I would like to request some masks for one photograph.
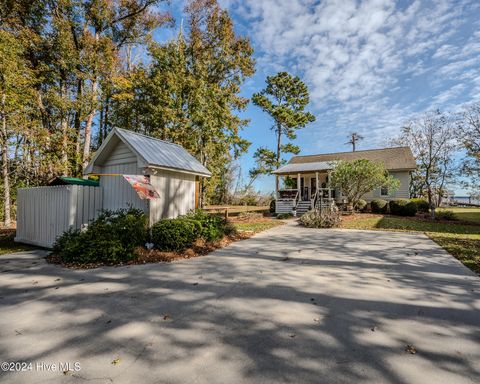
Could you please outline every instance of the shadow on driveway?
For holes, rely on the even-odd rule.
[[[478,383],[480,376],[480,279],[425,236],[402,233],[307,229],[289,224],[260,234],[203,257],[167,264],[102,268],[91,270],[69,270],[44,263],[42,251],[4,256],[0,259],[0,360],[55,363],[80,361],[81,371],[68,373],[37,371],[0,373],[1,383],[69,382],[156,383],[446,383]],[[418,353],[412,354],[406,350],[411,345]]]

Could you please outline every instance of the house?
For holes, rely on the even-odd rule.
[[[17,192],[17,222],[16,241],[50,248],[61,234],[70,228],[80,229],[96,218],[102,209],[116,210],[120,208],[135,207],[145,211],[150,225],[164,218],[170,218],[182,215],[197,207],[199,194],[199,178],[210,177],[211,173],[181,146],[140,134],[120,129],[113,129],[95,154],[85,170],[85,176],[91,175],[99,178],[99,182],[86,179],[60,177],[52,180],[48,186],[29,188],[19,188]]]
[[[409,147],[395,147],[390,148],[323,154],[304,156],[295,156],[285,165],[273,172],[277,179],[276,186],[280,184],[278,179],[283,179],[284,188],[276,190],[276,213],[288,213],[295,209],[298,214],[302,214],[323,201],[334,201],[339,204],[343,201],[341,191],[331,188],[329,182],[329,173],[334,169],[334,162],[339,160],[350,161],[361,159],[365,159],[376,162],[382,162],[391,175],[400,180],[400,188],[396,191],[390,191],[384,187],[373,191],[362,197],[368,202],[376,198],[388,200],[403,198],[409,198],[410,174],[416,167],[416,162]]]
[[[100,187],[103,192],[103,209],[113,210],[130,206],[144,210],[149,218],[149,223],[153,224],[163,218],[171,218],[185,214],[189,211],[198,207],[199,189],[199,177],[211,177],[210,171],[185,150],[182,146],[123,129],[114,128],[101,145],[86,168],[84,174],[100,176]],[[130,175],[147,176],[149,180],[159,197],[151,200],[142,199],[122,175]]]

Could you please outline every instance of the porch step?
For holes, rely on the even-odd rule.
[[[294,200],[277,200],[276,203],[276,212],[277,214],[288,213],[288,214],[292,213],[292,210],[294,206]]]
[[[309,201],[300,201],[297,205],[296,209],[297,213],[297,216],[301,216],[302,215],[311,209],[311,202]]]

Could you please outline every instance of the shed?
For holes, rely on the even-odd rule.
[[[199,189],[198,182],[200,177],[210,177],[211,173],[181,146],[122,129],[113,129],[95,154],[85,171],[85,175],[95,175],[99,177],[99,182],[91,180],[66,177],[59,177],[51,181],[49,186],[17,189],[17,229],[15,241],[37,245],[50,248],[61,234],[69,229],[80,229],[96,218],[102,209],[116,210],[122,208],[135,207],[145,211],[150,225],[163,218],[170,218],[185,214],[197,206]],[[131,181],[139,192],[149,191],[144,197],[150,199],[141,199],[130,183]]]
[[[114,128],[104,141],[85,170],[85,175],[96,175],[100,177],[100,185],[103,196],[103,209],[109,209],[114,210],[131,206],[144,210],[147,215],[151,224],[163,218],[169,218],[176,217],[196,208],[198,197],[198,191],[197,184],[200,177],[211,177],[211,172],[181,146],[145,135],[122,129]],[[149,177],[150,184],[154,187],[160,197],[152,200],[142,200],[128,182],[124,179],[122,175],[136,175]]]

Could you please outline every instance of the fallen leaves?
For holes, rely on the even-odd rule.
[[[405,352],[407,352],[411,354],[416,354],[417,352],[416,348],[415,347],[411,345],[407,345],[405,348]]]
[[[118,358],[114,359],[111,363],[113,365],[118,365],[120,362],[121,361],[120,358]]]

